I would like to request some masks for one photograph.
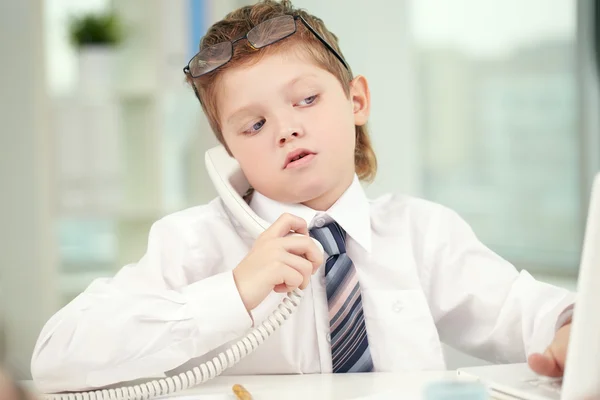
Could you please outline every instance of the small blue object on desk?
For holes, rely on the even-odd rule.
[[[481,383],[473,381],[442,381],[429,384],[424,388],[424,400],[487,400],[490,398],[487,388]]]

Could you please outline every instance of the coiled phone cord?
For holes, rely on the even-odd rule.
[[[261,344],[287,320],[300,304],[303,294],[302,290],[296,289],[288,294],[269,317],[228,349],[214,357],[211,361],[206,362],[190,370],[171,377],[159,379],[136,385],[112,389],[107,389],[84,392],[43,395],[44,400],[145,400],[160,396],[169,395],[198,385],[218,376],[225,370],[238,363],[241,359],[255,351]]]

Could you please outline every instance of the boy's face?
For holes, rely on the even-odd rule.
[[[253,65],[236,67],[223,72],[219,85],[217,104],[224,139],[233,155],[240,164],[251,185],[259,192],[272,199],[287,203],[302,203],[314,209],[325,210],[333,204],[351,183],[354,173],[355,126],[367,123],[369,111],[369,95],[366,81],[362,76],[352,80],[350,97],[346,96],[340,83],[336,77],[318,66],[306,55],[298,51],[278,51],[263,58]],[[294,156],[302,156],[300,160],[292,161]]]

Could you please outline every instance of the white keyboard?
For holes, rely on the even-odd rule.
[[[543,378],[538,378],[532,379],[524,381],[531,385],[538,388],[551,391],[556,393],[560,393],[562,385],[562,378]]]

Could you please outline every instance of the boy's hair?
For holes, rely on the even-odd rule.
[[[351,70],[345,68],[339,60],[301,23],[297,23],[297,32],[284,40],[267,46],[258,51],[250,46],[245,40],[234,45],[234,55],[228,63],[213,71],[198,78],[193,78],[188,74],[187,79],[194,89],[214,133],[221,144],[229,151],[222,134],[215,99],[215,89],[221,75],[226,69],[241,65],[247,65],[257,62],[262,56],[278,50],[281,45],[288,49],[291,41],[297,44],[313,58],[319,66],[331,73],[339,80],[345,93],[349,97],[350,89],[349,84],[353,77]],[[224,19],[213,24],[200,42],[200,51],[221,42],[231,41],[245,34],[256,25],[272,18],[285,15],[300,15],[341,55],[337,37],[326,28],[322,20],[308,13],[304,10],[294,8],[289,0],[278,1],[268,0],[262,0],[256,4],[242,7],[228,14]],[[372,181],[375,177],[377,166],[376,157],[372,147],[366,126],[356,126],[355,171],[360,179],[366,181]]]

